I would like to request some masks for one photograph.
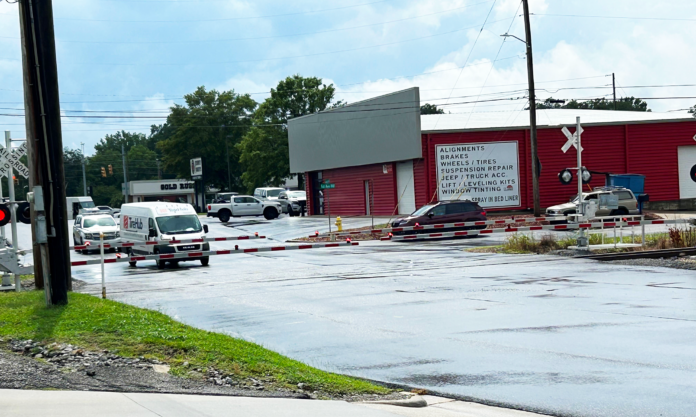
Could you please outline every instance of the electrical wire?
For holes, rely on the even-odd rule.
[[[489,3],[490,1],[477,3],[436,12],[394,20],[342,28],[331,29],[313,32],[306,32],[290,34],[255,37],[247,37],[237,38],[197,40],[186,39],[180,40],[158,41],[130,41],[120,40],[116,41],[84,40],[70,40],[57,38],[55,42],[62,43],[103,44],[168,44],[201,43],[226,42],[271,39],[290,37],[314,35],[360,29],[376,26],[380,26],[428,17],[440,14],[452,12],[463,9],[467,9],[479,5]],[[0,36],[0,39],[8,39],[19,40],[22,38],[16,37],[6,37]]]
[[[530,13],[530,16],[537,16],[560,17],[587,18],[615,19],[628,20],[642,20],[665,21],[675,21],[696,22],[696,19],[692,18],[673,18],[651,17],[640,17],[618,16],[587,15],[565,14],[557,14],[535,13]]]

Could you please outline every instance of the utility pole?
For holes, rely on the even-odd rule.
[[[129,190],[128,189],[128,185],[126,167],[126,160],[124,146],[122,143],[122,161],[123,165],[124,185],[124,199],[125,203],[128,203],[128,194]]]
[[[532,162],[533,198],[534,216],[540,216],[541,212],[539,188],[539,162],[537,152],[537,134],[536,111],[536,103],[533,65],[532,42],[529,7],[528,0],[522,0],[524,13],[526,54],[528,76],[530,123],[530,138]]]
[[[43,197],[46,214],[46,241],[36,245],[40,250],[40,257],[37,263],[37,250],[34,251],[35,265],[41,265],[42,269],[35,267],[35,279],[39,285],[38,276],[44,277],[40,284],[46,283],[46,304],[62,305],[68,302],[68,291],[72,289],[68,229],[67,220],[64,170],[57,68],[52,6],[52,0],[24,0],[18,2],[22,43],[25,110],[28,156],[30,167],[30,186],[37,185],[43,187]],[[36,213],[32,205],[32,229],[37,230]]]
[[[81,143],[82,147],[82,164],[83,184],[83,195],[86,196],[88,195],[87,192],[86,175],[85,162],[84,147],[84,143]]]
[[[617,110],[616,94],[616,90],[615,75],[616,74],[612,73],[612,78],[613,96],[613,102],[614,110]]]

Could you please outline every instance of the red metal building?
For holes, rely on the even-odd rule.
[[[530,143],[527,111],[514,114],[507,113],[449,114],[420,116],[422,153],[420,158],[354,166],[345,166],[305,172],[309,213],[339,215],[385,215],[406,214],[423,205],[439,199],[472,198],[488,210],[527,210],[533,206]],[[580,116],[582,125],[583,166],[594,172],[627,173],[646,175],[645,192],[650,195],[651,206],[659,206],[660,202],[672,202],[667,208],[696,208],[696,122],[689,114],[555,109],[538,111],[538,155],[542,168],[540,178],[540,194],[542,208],[565,202],[578,191],[575,185],[562,185],[558,179],[560,170],[576,166],[576,152],[573,147],[565,153],[561,149],[567,139],[561,130],[565,125],[572,133],[575,129],[575,118]],[[588,187],[604,186],[604,176],[596,174]],[[335,183],[335,189],[319,190],[320,182]]]

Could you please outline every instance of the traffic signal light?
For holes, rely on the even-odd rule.
[[[101,175],[102,177],[106,177],[106,171],[104,167],[101,167]]]
[[[112,165],[108,165],[108,171],[109,175],[113,175],[113,169]]]

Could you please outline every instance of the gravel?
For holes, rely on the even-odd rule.
[[[213,368],[200,368],[184,363],[184,367],[190,368],[185,379],[168,373],[166,364],[156,359],[123,357],[108,351],[90,351],[71,344],[44,344],[29,340],[16,340],[4,341],[0,338],[0,388],[21,389],[47,389],[194,394],[315,399],[334,399],[352,401],[395,399],[403,399],[406,395],[396,392],[386,395],[367,394],[355,395],[334,395],[314,390],[302,383],[297,384],[296,388],[275,387],[270,377],[244,378],[227,374]]]

